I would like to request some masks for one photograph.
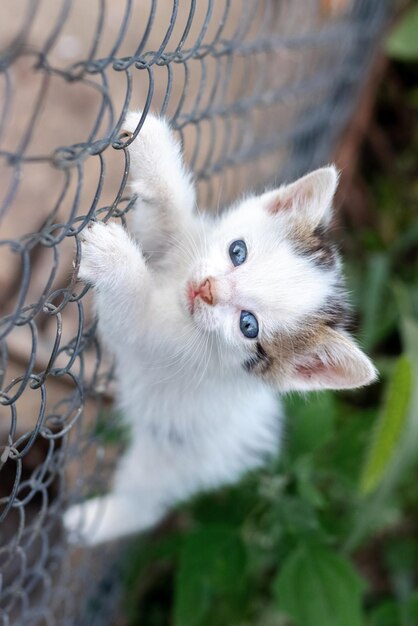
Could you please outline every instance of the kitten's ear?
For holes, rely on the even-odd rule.
[[[376,380],[378,374],[370,359],[358,348],[354,341],[347,333],[327,328],[313,341],[311,346],[303,356],[296,356],[285,378],[284,387],[288,391],[292,390],[301,391],[329,389],[346,389],[364,386]]]
[[[285,211],[291,216],[310,224],[313,229],[320,224],[326,224],[330,221],[332,210],[332,202],[338,183],[339,174],[335,166],[331,165],[314,171],[292,183],[266,193],[261,196],[262,203],[268,211],[274,215]]]

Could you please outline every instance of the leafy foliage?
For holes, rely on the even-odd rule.
[[[380,382],[367,389],[348,393],[286,397],[287,426],[280,460],[263,471],[246,477],[238,486],[203,496],[180,508],[169,524],[153,535],[139,538],[127,564],[126,603],[130,626],[416,626],[418,622],[418,386],[418,104],[418,65],[402,63],[388,68],[393,80],[385,80],[379,98],[373,132],[381,125],[380,147],[373,149],[374,136],[364,145],[362,167],[369,191],[366,218],[359,224],[345,220],[344,251],[361,343],[373,356],[381,375]],[[418,29],[411,25],[400,24],[387,43],[392,56],[412,57],[418,38]],[[409,16],[417,20],[417,6]]]
[[[361,491],[366,494],[378,485],[386,468],[389,464],[394,453],[400,437],[405,428],[405,421],[411,397],[411,366],[407,357],[403,356],[397,362],[388,391],[388,397],[381,417],[376,426],[375,437],[372,441],[361,479]]]
[[[292,552],[283,564],[274,585],[279,610],[283,610],[294,618],[296,622],[308,626],[361,626],[362,622],[361,611],[361,594],[363,583],[349,561],[320,544],[308,545],[301,544]]]
[[[175,626],[198,626],[203,623],[218,623],[221,615],[224,623],[230,623],[239,615],[242,604],[245,599],[244,593],[246,589],[246,554],[244,545],[238,533],[229,528],[208,524],[203,528],[191,533],[185,538],[180,553],[180,561],[175,586],[175,605],[174,622]]]
[[[388,39],[387,46],[388,53],[394,58],[402,60],[418,60],[418,39],[417,35],[418,29],[418,5],[411,8],[406,14]]]

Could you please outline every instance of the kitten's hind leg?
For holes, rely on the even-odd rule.
[[[183,500],[196,490],[196,483],[189,470],[190,462],[186,450],[176,445],[174,448],[151,437],[135,435],[135,428],[131,444],[121,459],[115,473],[112,489],[107,496],[88,500],[82,504],[71,507],[64,515],[64,523],[72,542],[82,542],[92,545],[122,538],[131,534],[149,529],[162,519],[166,512],[176,503]]]
[[[183,482],[174,469],[172,459],[165,458],[164,451],[152,440],[142,438],[138,440],[134,435],[130,446],[121,459],[115,473],[112,491],[104,497],[90,499],[81,504],[73,506],[64,514],[64,522],[70,541],[86,543],[92,545],[118,539],[150,528],[160,520],[173,502],[179,500],[178,491]]]
[[[158,520],[160,516],[157,511],[146,507],[145,502],[143,507],[135,501],[135,494],[110,494],[102,497],[93,498],[81,504],[70,507],[64,514],[64,525],[66,529],[69,541],[73,543],[80,543],[91,546],[125,537],[152,527]]]
[[[149,112],[139,133],[129,148],[131,163],[131,176],[132,188],[138,197],[133,217],[133,229],[142,246],[144,252],[148,258],[157,257],[167,249],[168,236],[178,237],[182,231],[189,228],[196,199],[194,186],[191,174],[185,166],[181,151],[181,147],[167,121],[152,114]],[[139,124],[142,114],[139,110],[129,112],[123,125],[124,130],[133,133]]]

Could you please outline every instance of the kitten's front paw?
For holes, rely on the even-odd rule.
[[[163,117],[160,117],[150,112],[148,112],[140,131],[135,141],[136,144],[144,144],[148,143],[152,145],[162,136],[170,136],[172,132],[168,123]],[[128,112],[122,126],[123,132],[130,134],[134,133],[142,117],[143,112],[140,110],[133,110]]]
[[[121,267],[134,260],[132,257],[139,252],[136,248],[132,240],[122,226],[114,223],[105,224],[101,222],[94,222],[81,233],[81,260],[78,275],[79,279],[90,284],[95,284],[107,276],[113,276]]]
[[[166,119],[157,116],[149,112],[141,128],[139,133],[129,148],[130,154],[133,161],[139,168],[139,173],[143,172],[146,179],[149,175],[147,169],[147,165],[159,168],[161,161],[172,156],[176,159],[180,159],[180,146],[169,124]],[[142,117],[142,111],[129,111],[122,126],[124,132],[130,135],[134,133]]]

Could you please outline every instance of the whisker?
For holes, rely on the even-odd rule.
[[[186,246],[182,240],[177,238],[173,235],[169,235],[169,239],[171,243],[177,251],[182,253],[183,259],[184,261],[194,263],[196,259],[196,251],[192,250],[187,246]]]
[[[185,357],[180,368],[176,369],[169,375],[154,382],[153,384],[159,384],[167,381],[180,374],[186,367],[190,360],[190,355],[192,355],[196,345],[201,343],[201,337],[200,333],[196,333],[195,337],[191,342],[186,348],[185,353]]]
[[[203,366],[201,375],[196,385],[196,388],[199,387],[203,380],[207,371],[210,361],[212,355],[213,345],[213,335],[209,335],[205,347],[206,358],[204,366]],[[209,344],[209,348],[208,350],[208,346]]]
[[[199,372],[203,362],[203,356],[206,352],[207,343],[208,339],[206,334],[202,334],[202,340],[199,345],[198,350],[198,361],[196,366],[194,369],[193,374],[188,383],[187,388],[191,387],[193,383],[193,388],[195,388],[194,382],[199,374]]]
[[[181,360],[181,356],[182,357],[189,344],[193,341],[195,334],[188,329],[188,332],[184,332],[176,337],[181,344],[173,353],[167,356],[162,357],[151,365],[150,365],[149,369],[161,369],[168,366],[168,365],[172,365]],[[156,351],[160,351],[164,348],[164,344],[168,343],[167,341],[161,340],[158,346]],[[183,343],[183,339],[185,339],[185,343]]]

